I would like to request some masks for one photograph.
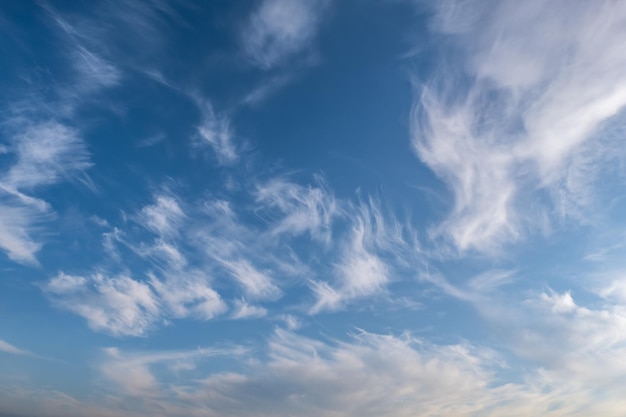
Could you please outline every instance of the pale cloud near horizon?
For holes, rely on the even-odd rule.
[[[223,357],[233,360],[243,360],[248,351],[246,347],[238,346],[172,351],[136,352],[115,348],[105,348],[97,371],[112,384],[107,389],[107,396],[99,399],[97,403],[73,398],[71,410],[93,410],[89,415],[117,417],[132,412],[139,414],[165,412],[170,416],[199,415],[233,417],[289,415],[332,417],[338,415],[379,416],[383,415],[410,416],[425,414],[446,417],[482,417],[543,415],[551,417],[600,415],[614,417],[621,416],[623,401],[616,379],[572,379],[570,374],[561,374],[550,368],[526,371],[519,382],[504,382],[500,376],[509,369],[506,360],[490,349],[463,342],[455,344],[434,344],[406,333],[398,336],[374,334],[357,330],[345,341],[312,339],[290,331],[276,329],[266,343],[266,359],[246,364],[246,373],[228,372],[208,373],[202,366],[202,361]],[[184,383],[168,381],[165,376],[173,373],[194,375]],[[594,397],[599,381],[605,389],[602,398]],[[129,401],[135,405],[132,410],[121,410],[119,405]],[[61,409],[55,408],[45,415],[59,415]],[[576,357],[566,357],[566,362],[575,365]],[[34,401],[36,405],[49,394]]]
[[[412,124],[413,145],[417,155],[449,186],[455,202],[449,215],[433,232],[448,237],[459,251],[475,250],[496,254],[502,245],[522,239],[529,233],[549,229],[550,218],[582,218],[582,213],[589,213],[591,186],[609,153],[617,151],[617,138],[607,133],[600,139],[599,133],[618,116],[626,103],[626,77],[620,70],[626,63],[619,46],[626,41],[626,7],[614,2],[595,4],[532,0],[527,2],[446,1],[434,6],[435,17],[432,29],[446,35],[444,41],[456,55],[444,58],[434,77],[423,83],[415,103]],[[550,204],[527,207],[524,199],[547,193]]]
[[[499,345],[535,369],[545,383],[567,386],[587,391],[587,395],[592,395],[593,391],[600,388],[608,393],[613,393],[613,387],[623,384],[626,367],[624,360],[626,340],[626,310],[621,299],[614,296],[618,283],[605,283],[605,288],[598,291],[601,302],[590,302],[586,305],[577,301],[570,291],[557,292],[551,289],[529,292],[523,296],[503,292],[499,286],[509,284],[516,271],[491,271],[468,280],[466,284],[454,285],[441,276],[423,276],[422,278],[447,295],[472,306],[498,337]],[[495,286],[474,285],[486,281],[496,282]],[[592,399],[593,404],[599,403],[599,399]]]

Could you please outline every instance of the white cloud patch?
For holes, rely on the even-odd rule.
[[[170,237],[175,236],[180,232],[180,228],[186,217],[185,213],[180,206],[178,198],[172,195],[166,194],[160,194],[155,196],[155,200],[154,204],[145,206],[138,215],[138,221],[148,229],[161,236]]]
[[[328,1],[324,0],[264,0],[251,16],[248,24],[241,36],[243,52],[254,64],[263,69],[268,69],[285,64],[288,59],[293,57],[309,48],[316,37],[321,18]]]
[[[603,130],[607,123],[614,123],[626,103],[626,76],[619,70],[626,62],[620,46],[626,39],[626,7],[616,2],[602,2],[601,6],[582,3],[536,0],[523,2],[451,1],[436,3],[433,29],[447,35],[444,41],[454,55],[447,56],[437,68],[437,76],[425,83],[416,103],[412,123],[413,146],[418,155],[451,189],[454,199],[453,211],[435,232],[446,235],[460,251],[475,250],[494,253],[504,244],[523,237],[526,230],[542,222],[542,210],[562,217],[576,216],[589,205],[589,185],[600,170],[602,160],[620,139]],[[552,204],[538,209],[525,206],[521,199],[536,198],[542,190],[549,192]]]

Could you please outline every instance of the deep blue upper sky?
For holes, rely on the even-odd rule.
[[[0,12],[0,416],[238,416],[623,416],[626,384],[625,166],[623,109],[626,104],[626,8],[618,2],[447,0],[279,0],[194,2],[188,0],[6,1]]]

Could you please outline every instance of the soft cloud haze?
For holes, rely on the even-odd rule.
[[[0,415],[62,417],[406,416],[473,417],[520,416],[621,417],[626,406],[626,282],[624,110],[626,103],[626,7],[619,2],[448,0],[443,1],[261,0],[247,3],[164,0],[83,3],[55,1],[0,6],[0,41],[5,64],[0,79],[0,253]]]

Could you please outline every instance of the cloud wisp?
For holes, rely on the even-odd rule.
[[[32,195],[43,187],[77,178],[92,165],[89,154],[83,141],[77,131],[57,122],[33,123],[16,118],[7,130],[10,136],[10,144],[6,152],[14,158],[13,162],[0,176],[0,248],[6,252],[9,258],[19,263],[37,264],[36,253],[41,249],[42,245],[37,236],[37,231],[41,229],[44,222],[54,217],[54,212],[49,203]]]
[[[572,400],[570,411],[573,415],[584,415],[586,407],[604,407],[597,393],[606,393],[612,403],[621,404],[614,387],[622,385],[626,377],[626,364],[623,359],[626,343],[626,312],[623,301],[619,296],[615,297],[615,289],[623,285],[623,280],[611,282],[597,291],[599,299],[587,304],[577,302],[570,290],[561,292],[550,289],[531,292],[510,294],[499,288],[511,282],[515,271],[492,271],[472,278],[464,285],[453,285],[441,276],[423,276],[424,280],[436,286],[446,295],[473,306],[495,335],[503,353],[507,352],[530,369],[536,370],[535,383],[553,387],[558,391],[569,391],[573,398],[578,391],[580,398]]]
[[[332,311],[345,308],[347,303],[362,299],[384,295],[393,276],[399,274],[407,267],[417,267],[420,262],[420,248],[415,231],[409,223],[402,223],[389,214],[385,214],[378,203],[373,198],[356,205],[348,206],[344,209],[349,219],[349,233],[341,245],[339,258],[333,264],[334,281],[312,280],[311,286],[316,298],[315,303],[309,311],[314,314],[327,310]]]
[[[201,121],[197,129],[197,145],[207,145],[211,147],[215,154],[220,165],[234,165],[239,159],[239,150],[234,138],[234,134],[230,125],[231,122],[227,116],[216,114],[211,104],[203,100],[199,105],[201,112]]]
[[[26,356],[36,356],[36,355],[29,351],[22,349],[19,348],[5,341],[0,339],[0,352],[17,355]]]
[[[267,342],[265,359],[246,363],[244,372],[208,372],[202,363],[220,356],[241,362],[249,351],[243,347],[200,348],[192,350],[141,352],[126,351],[118,348],[106,348],[98,372],[111,384],[107,389],[108,394],[96,403],[74,399],[68,410],[90,410],[95,417],[162,412],[169,416],[197,415],[220,416],[259,416],[292,415],[329,417],[343,415],[379,416],[383,415],[404,416],[425,415],[475,417],[542,415],[553,417],[565,415],[577,417],[602,414],[611,417],[621,416],[623,400],[618,389],[607,386],[600,398],[595,395],[598,379],[581,382],[565,375],[557,377],[551,370],[525,371],[522,383],[503,382],[501,376],[510,366],[492,350],[465,342],[454,344],[434,344],[407,334],[399,336],[373,334],[358,330],[346,341],[321,341],[278,328]],[[173,382],[166,376],[173,375],[194,375],[183,382]],[[46,396],[34,398],[34,404],[40,403]],[[122,404],[134,404],[130,410]]]
[[[447,237],[460,252],[475,250],[485,253],[497,253],[502,245],[521,239],[534,229],[545,228],[550,219],[578,218],[592,207],[589,185],[602,169],[602,162],[616,147],[618,139],[606,127],[617,121],[626,102],[626,77],[618,69],[626,63],[618,48],[626,38],[623,23],[626,19],[626,8],[615,2],[602,2],[598,7],[561,1],[532,0],[527,2],[445,1],[435,6],[432,29],[442,35],[441,62],[435,69],[437,75],[420,83],[412,119],[413,146],[417,154],[450,188],[454,201],[451,213],[433,232]],[[529,199],[550,202],[530,206],[522,201]]]
[[[277,176],[265,181],[255,181],[244,194],[250,203],[250,211],[234,210],[231,201],[203,197],[198,200],[184,200],[167,188],[156,190],[150,202],[128,217],[137,227],[127,225],[118,227],[107,221],[103,235],[104,261],[87,272],[79,274],[61,272],[42,287],[55,305],[85,318],[92,329],[118,336],[143,336],[174,319],[210,320],[220,316],[233,319],[250,319],[269,316],[268,304],[273,306],[272,317],[293,309],[312,314],[340,310],[368,299],[385,296],[389,285],[411,275],[411,269],[420,263],[420,251],[416,232],[408,222],[399,222],[391,212],[386,212],[375,199],[366,199],[357,204],[337,200],[319,176],[309,185],[298,184],[285,176]],[[278,302],[298,288],[311,297],[293,299],[286,304]],[[309,249],[296,256],[293,245],[304,245]]]
[[[293,0],[264,0],[251,16],[241,35],[243,53],[253,64],[265,70],[286,64],[288,60],[293,58],[309,49],[317,34],[320,19],[329,2],[328,0],[313,0],[309,1]]]

